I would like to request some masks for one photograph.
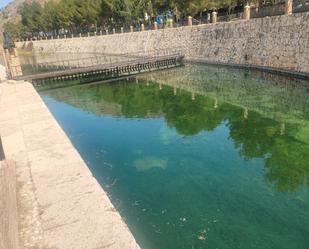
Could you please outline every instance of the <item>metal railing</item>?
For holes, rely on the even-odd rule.
[[[294,0],[293,3],[293,13],[309,12],[309,0]]]
[[[25,64],[15,67],[21,67],[24,76],[42,73],[61,71],[65,70],[82,68],[97,67],[107,68],[119,65],[123,65],[141,63],[173,57],[181,57],[181,47],[176,47],[174,48],[164,50],[160,49],[145,51],[138,51],[133,53],[111,54],[94,54],[94,56],[87,57],[74,59],[70,59],[50,61],[38,63],[29,64]]]

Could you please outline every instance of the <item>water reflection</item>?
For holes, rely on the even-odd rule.
[[[275,184],[278,191],[294,191],[300,186],[305,183],[309,184],[309,137],[308,100],[307,93],[308,89],[306,85],[294,87],[292,85],[278,88],[276,82],[268,81],[268,82],[249,80],[240,82],[233,79],[220,79],[218,75],[226,75],[212,72],[216,77],[216,81],[209,80],[205,83],[197,76],[198,72],[194,66],[193,77],[187,72],[190,68],[181,76],[175,77],[177,70],[167,71],[151,74],[138,80],[138,84],[130,82],[113,83],[88,87],[77,87],[50,91],[45,94],[98,115],[106,114],[117,115],[122,115],[129,118],[147,118],[163,115],[169,127],[175,127],[178,133],[186,136],[195,135],[203,131],[212,131],[223,122],[227,120],[230,131],[230,136],[239,152],[246,159],[261,157],[266,157],[266,179]],[[199,93],[189,92],[189,88]],[[250,106],[252,111],[247,107],[240,106]]]
[[[139,241],[146,248],[290,248],[306,248],[308,241],[303,235],[308,233],[309,221],[308,211],[309,205],[308,193],[309,173],[309,106],[307,82],[253,72],[212,67],[186,65],[182,68],[142,75],[136,80],[78,86],[42,91],[41,93],[49,107],[94,171],[101,184],[107,187],[117,208],[128,221]],[[101,162],[98,148],[106,150]],[[106,167],[105,160],[109,160],[114,166]]]

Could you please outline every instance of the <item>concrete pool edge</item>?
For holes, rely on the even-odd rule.
[[[140,248],[123,220],[110,201],[106,193],[92,175],[89,169],[64,132],[52,115],[32,85],[27,82],[7,82],[0,84],[0,134],[6,159],[15,163],[16,167],[16,180],[19,236],[21,248],[55,248],[59,249],[66,248]]]
[[[189,57],[184,59],[185,63],[209,65],[226,67],[233,68],[242,69],[246,69],[255,70],[267,73],[281,75],[287,77],[291,77],[305,80],[309,80],[309,73],[290,70],[283,69],[272,67],[266,67],[257,65],[249,64],[242,64],[230,63],[211,61],[206,59],[193,57]]]

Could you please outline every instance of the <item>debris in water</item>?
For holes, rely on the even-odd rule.
[[[117,181],[117,178],[113,179],[115,180],[109,185],[106,185],[107,188],[109,188],[115,185]]]
[[[206,229],[205,229],[201,231],[200,232],[198,236],[197,235],[198,240],[206,240]]]
[[[198,239],[201,240],[206,240],[206,236],[204,235],[198,235]]]
[[[106,162],[102,163],[108,167],[113,168],[112,164]]]
[[[135,206],[138,206],[140,202],[140,200],[136,201],[131,205]]]

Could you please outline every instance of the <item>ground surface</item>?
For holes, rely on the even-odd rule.
[[[10,162],[14,162],[16,168],[18,220],[20,243],[22,248],[45,248],[60,249],[64,248],[77,249],[87,248],[91,249],[108,248],[139,248],[132,235],[118,213],[114,208],[106,194],[94,178],[86,165],[67,137],[53,117],[31,84],[23,82],[7,82],[0,84],[0,133],[6,158]],[[1,195],[2,203],[6,201]]]

